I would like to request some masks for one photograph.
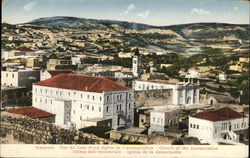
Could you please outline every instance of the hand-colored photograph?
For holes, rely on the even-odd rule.
[[[115,150],[127,150],[130,146],[139,151],[150,154],[148,147],[155,147],[160,144],[159,151],[165,153],[174,154],[172,149],[178,150],[185,146],[191,146],[198,150],[195,146],[204,148],[219,147],[239,147],[246,148],[249,144],[249,70],[250,33],[249,16],[250,0],[244,0],[2,0],[1,47],[1,103],[0,142],[3,150],[0,156],[7,157],[9,151],[8,146],[16,145],[20,146],[35,145],[37,150],[49,150],[63,144],[69,149],[72,145],[77,145],[73,153],[88,153],[73,156],[89,156],[95,144],[97,153],[110,149]],[[105,149],[99,146],[108,146]]]

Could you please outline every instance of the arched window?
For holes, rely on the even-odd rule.
[[[128,115],[128,122],[131,122],[131,117],[132,116]]]
[[[119,116],[117,121],[118,127],[120,124],[120,120],[121,118]]]

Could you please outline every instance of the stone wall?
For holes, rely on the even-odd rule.
[[[5,112],[1,112],[1,122],[0,137],[6,137],[12,135],[15,140],[28,144],[115,144],[115,143],[111,141],[106,139],[100,138],[92,134],[83,133],[83,132],[75,130],[65,129],[59,127],[44,121],[39,120],[31,119],[27,117],[18,115],[10,114]]]
[[[153,106],[166,105],[173,104],[173,91],[169,89],[161,89],[157,90],[152,90],[136,91],[135,94],[135,98],[136,102],[135,103],[135,107],[144,106]]]
[[[116,131],[111,131],[110,134],[110,138],[114,140],[116,140],[122,142],[134,143],[149,144],[164,144],[171,145],[171,143],[175,140],[179,138],[179,136],[171,136],[156,134],[147,135],[141,134],[130,133],[126,132]]]

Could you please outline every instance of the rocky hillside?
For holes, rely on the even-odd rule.
[[[130,52],[130,48],[138,46],[150,53],[157,53],[161,54],[172,53],[198,53],[202,52],[204,47],[221,48],[226,49],[226,51],[231,51],[238,48],[243,45],[246,48],[249,44],[249,38],[250,36],[249,25],[243,25],[220,23],[198,23],[167,26],[155,26],[137,23],[123,21],[105,20],[90,19],[71,17],[59,17],[40,18],[27,23],[18,25],[19,29],[23,29],[27,31],[36,30],[42,30],[46,29],[50,31],[50,36],[55,36],[52,38],[58,41],[67,37],[67,41],[63,43],[69,48],[68,42],[74,40],[79,42],[83,42],[85,46],[84,50],[88,52],[107,54],[111,54],[112,55],[121,52]],[[14,25],[2,24],[2,28],[5,28],[2,33],[10,32],[16,29]],[[9,43],[8,41],[4,41],[4,43]]]

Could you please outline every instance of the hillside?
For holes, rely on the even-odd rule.
[[[138,46],[144,51],[151,53],[165,54],[170,53],[182,53],[191,54],[202,53],[206,47],[224,49],[225,52],[231,52],[235,49],[242,47],[247,48],[249,44],[250,31],[249,30],[249,25],[243,25],[220,23],[199,23],[165,26],[155,26],[137,23],[122,21],[89,19],[83,18],[58,16],[56,17],[40,18],[27,23],[16,25],[2,24],[3,29],[2,34],[7,33],[19,28],[24,33],[23,38],[31,37],[28,39],[24,39],[29,41],[33,36],[29,33],[25,36],[25,32],[40,32],[45,29],[51,33],[49,37],[56,41],[64,42],[65,47],[70,46],[69,41],[75,40],[85,45],[84,50],[88,52],[97,53],[108,54],[112,55],[121,52],[130,52],[131,48]],[[6,43],[10,43],[4,40],[2,48],[4,48]],[[19,41],[20,45],[23,43]],[[36,41],[39,39],[33,39]]]

